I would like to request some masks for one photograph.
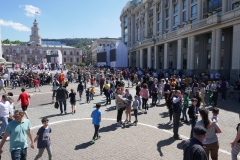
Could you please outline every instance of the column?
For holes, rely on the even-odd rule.
[[[167,56],[169,55],[167,54],[168,48],[168,43],[164,43],[164,69],[168,69],[168,61],[166,60],[168,60]]]
[[[139,65],[140,63],[140,68],[143,68],[143,49],[140,49],[140,55],[139,53],[140,58],[140,62]]]
[[[216,49],[215,51],[216,47],[216,30],[212,30],[211,43],[211,70],[214,70],[215,68],[215,55]]]
[[[239,48],[240,34],[240,24],[236,24],[238,25],[234,25],[233,28],[233,43],[232,54],[232,58],[231,69],[234,70],[238,70],[238,74],[239,76],[240,64],[240,52]]]
[[[187,51],[187,61],[188,59],[187,64],[187,69],[190,69],[190,65],[191,55],[192,54],[191,51],[191,36],[189,36],[188,39],[187,46],[188,44],[187,48],[188,46]]]
[[[128,27],[127,25],[128,35],[127,46],[129,49],[130,45],[131,33],[131,29],[130,24],[131,18],[128,18]]]
[[[152,59],[151,54],[151,46],[148,46],[147,51],[147,67],[150,68],[151,68],[151,57]]]
[[[172,28],[173,26],[173,18],[174,20],[173,15],[173,11],[172,0],[170,0],[169,3],[170,4],[169,9],[169,22],[170,20],[169,25],[169,32],[170,32],[174,29]],[[180,7],[180,6],[179,5],[179,7]]]
[[[194,68],[194,62],[195,48],[195,36],[191,36],[191,50],[190,54],[191,52],[190,57],[190,62],[189,60],[190,65],[191,66],[189,66],[192,71]]]
[[[215,70],[219,70],[221,66],[220,61],[221,63],[221,43],[222,31],[221,29],[217,29],[216,32],[216,46],[215,61]]]
[[[157,34],[157,17],[156,8],[157,2],[153,7],[153,35],[156,36]]]
[[[154,68],[157,69],[158,67],[159,60],[158,55],[159,51],[158,53],[158,47],[156,44],[154,47]]]
[[[145,31],[143,37],[143,38],[148,36],[148,9],[145,9],[145,13],[144,11],[145,17]],[[147,8],[149,6],[146,5],[145,7]]]
[[[133,47],[135,42],[135,17],[133,14],[131,17],[131,36],[130,34],[131,38],[131,47]]]
[[[121,23],[122,35],[121,33],[122,37],[122,41],[124,42],[124,18],[122,17]]]
[[[202,0],[198,0],[197,5],[197,15],[198,21],[202,20],[202,12],[203,14],[202,10],[203,2]],[[205,2],[204,1],[204,3],[205,3]]]
[[[179,1],[178,2],[178,24],[181,25],[182,23],[182,16],[183,18],[182,10],[183,6],[182,8],[183,4],[182,0],[181,0]]]
[[[228,0],[222,0],[222,14],[228,11]]]
[[[178,47],[177,45],[177,68],[178,70],[182,69],[182,39],[179,39],[177,43]]]
[[[129,67],[132,66],[132,52],[129,51],[129,57],[128,61],[129,59],[128,65]]]

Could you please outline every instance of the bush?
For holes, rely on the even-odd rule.
[[[86,64],[82,62],[81,62],[77,65],[80,66],[85,66]]]

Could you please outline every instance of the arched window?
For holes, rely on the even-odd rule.
[[[73,55],[73,52],[71,50],[70,55]]]
[[[13,53],[16,53],[16,50],[14,48]]]
[[[6,53],[8,53],[8,49],[6,49]]]
[[[35,54],[35,51],[33,49],[32,54]]]
[[[22,55],[24,52],[22,49],[21,51]]]
[[[64,51],[64,55],[66,55],[66,51]]]
[[[79,52],[77,52],[77,55],[79,55]]]
[[[38,54],[40,54],[40,50],[38,50]]]

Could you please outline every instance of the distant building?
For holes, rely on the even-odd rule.
[[[50,57],[46,55],[52,54],[59,55],[54,59],[62,58],[62,60],[58,60],[59,64],[61,61],[62,63],[71,64],[77,64],[82,61],[82,51],[81,49],[69,46],[61,45],[44,45],[40,36],[39,27],[38,29],[38,24],[35,20],[31,29],[31,31],[30,40],[28,44],[21,45],[15,44],[2,44],[3,56],[6,60],[7,61],[18,63],[24,62],[25,63],[38,63],[45,62],[47,59],[47,62],[52,62],[53,58],[47,58]],[[48,42],[43,42],[46,43]]]
[[[107,38],[100,38],[92,43],[91,51],[92,57],[92,64],[94,65],[103,66],[120,67],[127,67],[128,65],[128,53],[126,45],[119,39]]]

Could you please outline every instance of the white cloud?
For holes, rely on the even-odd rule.
[[[40,15],[41,12],[39,8],[31,5],[19,5],[19,8],[22,8],[23,7],[26,12],[25,13],[26,16],[30,17],[34,17],[36,14],[37,11],[39,13],[36,15]]]
[[[26,26],[25,26],[22,24],[11,21],[5,21],[1,19],[0,20],[0,25],[5,26],[11,27],[16,30],[19,31],[27,31],[27,32],[31,31],[30,28],[29,28]]]

